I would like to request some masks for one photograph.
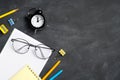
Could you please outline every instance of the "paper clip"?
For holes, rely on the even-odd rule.
[[[12,26],[15,24],[12,18],[11,17],[8,21],[11,27]]]
[[[7,27],[3,24],[1,26],[0,24],[0,29],[4,35],[5,34],[9,31],[8,30]]]
[[[62,49],[59,50],[60,55],[65,56],[66,52]]]

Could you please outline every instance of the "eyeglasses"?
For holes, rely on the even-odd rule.
[[[49,58],[52,52],[53,51],[55,50],[48,47],[43,44],[34,45],[30,43],[24,39],[18,38],[15,39],[11,39],[13,48],[15,52],[19,53],[20,54],[24,54],[28,52],[30,48],[30,47],[34,47],[35,48],[34,51],[35,56],[40,59],[45,59]]]

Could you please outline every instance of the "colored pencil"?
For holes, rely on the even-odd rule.
[[[46,80],[49,75],[54,71],[52,70],[56,70],[54,69],[59,65],[61,61],[59,59],[50,70],[43,76],[42,80]]]
[[[8,12],[1,15],[0,14],[0,19],[5,17],[9,15],[14,13],[20,9],[15,9],[13,10],[12,10]]]
[[[53,80],[63,72],[63,70],[59,70],[57,73],[52,76],[49,80]]]

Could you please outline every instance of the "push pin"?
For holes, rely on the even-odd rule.
[[[59,50],[60,55],[65,56],[66,52],[62,49]]]
[[[0,29],[4,35],[5,34],[9,31],[8,30],[7,27],[3,24],[1,26],[0,24]]]
[[[8,21],[11,27],[12,26],[15,24],[12,18],[11,17]]]

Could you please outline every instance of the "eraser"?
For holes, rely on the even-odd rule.
[[[12,26],[15,24],[12,18],[11,17],[8,21],[11,27]]]
[[[0,24],[0,29],[4,35],[5,34],[9,31],[8,30],[7,27],[3,24],[1,26]]]

